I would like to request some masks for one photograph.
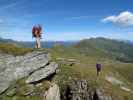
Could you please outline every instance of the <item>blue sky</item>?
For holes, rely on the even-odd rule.
[[[42,39],[47,41],[50,40],[56,41],[59,40],[65,40],[63,41],[72,40],[80,40],[85,38],[96,37],[104,37],[116,39],[133,40],[133,1],[131,0],[0,0],[0,36],[4,38],[8,38],[20,41],[33,41],[31,34],[31,30],[34,24],[41,24],[43,27],[43,35]]]

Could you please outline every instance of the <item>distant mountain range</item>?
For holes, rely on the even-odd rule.
[[[125,42],[131,44],[133,44],[133,41],[126,40]]]
[[[124,62],[133,62],[133,43],[128,41],[122,41],[114,40],[103,38],[93,38],[89,39],[86,39],[81,41],[74,46],[82,53],[86,55],[98,56],[101,57],[101,56],[114,58],[116,60],[118,60]]]
[[[68,46],[73,45],[78,43],[80,41],[42,41],[41,44],[42,42],[42,47],[45,48],[50,48],[57,44],[64,45],[64,46]],[[10,45],[10,43],[18,46],[27,47],[34,47],[35,42],[33,41],[34,42],[30,41],[17,41],[10,39],[6,39],[0,38],[0,43],[9,43]],[[117,41],[122,42],[129,44],[133,44],[133,41],[125,40],[114,40],[116,43],[116,41],[119,42]],[[92,40],[97,39],[95,40],[99,39],[97,40],[102,39],[104,39],[105,41],[105,38],[93,38],[89,39],[86,39],[82,41],[88,40]],[[111,39],[106,39],[106,40],[110,40]]]
[[[49,48],[53,47],[53,46],[58,44],[59,45],[69,46],[77,43],[79,41],[42,41],[41,43],[43,48]],[[29,41],[15,41],[10,39],[6,39],[0,38],[0,43],[8,43],[12,44],[23,47],[27,47],[30,48],[28,47],[34,48],[35,42]]]

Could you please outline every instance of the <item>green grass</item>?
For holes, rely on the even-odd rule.
[[[24,55],[24,54],[32,51],[34,50],[30,48],[26,48],[18,47],[12,44],[8,44],[4,43],[5,44],[1,43],[0,44],[0,52],[8,54],[11,54],[16,56],[20,55]]]
[[[127,79],[129,82],[133,83],[133,64],[122,63],[122,64],[117,65],[119,66],[114,66],[114,69],[118,71],[120,75]]]

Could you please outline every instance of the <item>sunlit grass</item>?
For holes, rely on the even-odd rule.
[[[18,47],[12,44],[8,44],[4,43],[5,44],[1,43],[0,44],[0,52],[8,54],[11,54],[16,56],[19,55],[24,55],[24,54],[32,51],[34,50],[30,48],[26,48]]]

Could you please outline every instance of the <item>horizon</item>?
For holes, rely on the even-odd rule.
[[[99,38],[113,40],[119,41],[123,41],[127,42],[125,41],[132,42],[133,42],[133,40],[129,40],[121,39],[107,38],[103,37],[92,37],[88,38],[84,38],[80,40],[46,40],[48,41],[44,40],[40,42],[78,42],[84,40],[88,39],[86,40],[91,39],[98,39]],[[8,40],[16,42],[35,42],[33,41],[21,41],[15,40],[8,38],[1,38],[0,36],[0,41],[1,39],[4,40]]]
[[[36,24],[41,24],[43,28],[42,42],[43,41],[77,41],[82,40],[88,38],[104,37],[105,38],[121,40],[128,40],[132,41],[133,39],[133,9],[132,4],[130,0],[113,0],[109,1],[105,0],[101,0],[99,3],[97,0],[77,0],[49,0],[42,0],[38,1],[34,0],[18,0],[1,0],[0,3],[0,37],[7,39],[10,39],[18,41],[35,41],[33,40],[31,31],[33,26]]]

